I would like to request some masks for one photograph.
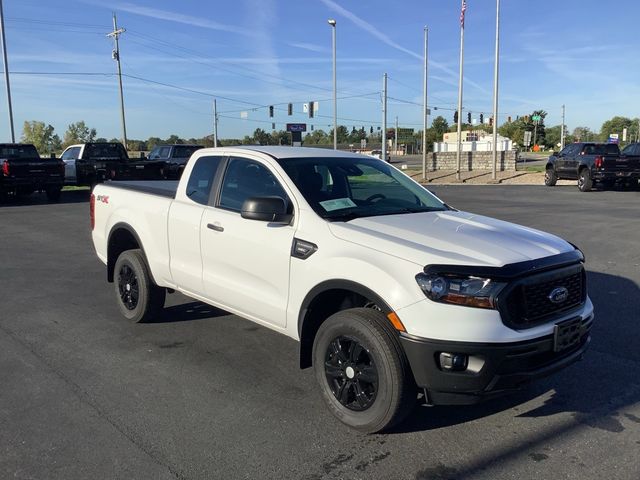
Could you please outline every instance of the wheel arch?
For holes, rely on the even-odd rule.
[[[301,305],[298,317],[298,333],[300,341],[300,368],[309,368],[312,364],[312,347],[317,332],[321,324],[331,315],[339,311],[357,307],[376,306],[386,315],[393,311],[386,301],[378,294],[369,288],[359,283],[348,280],[336,279],[322,282],[311,289],[305,297]]]
[[[114,280],[114,276],[115,264],[119,256],[123,251],[135,249],[141,249],[144,259],[148,267],[148,262],[144,248],[139,236],[132,226],[124,222],[119,222],[112,227],[109,233],[107,244],[107,281],[111,284]],[[148,268],[150,276],[155,283],[151,270]]]

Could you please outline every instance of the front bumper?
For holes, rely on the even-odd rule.
[[[401,334],[400,340],[408,359],[417,385],[427,391],[428,399],[432,404],[449,405],[473,404],[517,389],[535,379],[547,376],[581,359],[590,342],[590,331],[593,321],[593,314],[580,321],[578,342],[564,351],[554,352],[554,335],[548,335],[537,339],[519,342],[505,343],[476,343],[429,340]],[[468,369],[459,372],[443,370],[440,366],[439,359],[441,352],[469,355]]]

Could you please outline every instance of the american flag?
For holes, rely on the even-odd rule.
[[[467,6],[466,4],[466,0],[463,0],[462,3],[461,11],[460,16],[460,20],[461,28],[464,28],[465,18],[465,14]]]

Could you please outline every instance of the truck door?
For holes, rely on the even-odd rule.
[[[168,233],[170,258],[169,263],[172,277],[177,286],[183,291],[193,293],[199,296],[205,296],[202,280],[201,237],[200,232],[202,216],[209,202],[216,173],[223,160],[222,156],[204,156],[199,158],[193,168],[186,186],[186,201],[173,201],[168,216]]]
[[[81,147],[78,146],[74,147],[69,147],[65,150],[61,156],[61,160],[65,163],[65,184],[75,184],[77,181],[77,176],[76,161],[79,157]]]
[[[247,158],[229,157],[215,206],[206,208],[200,223],[204,289],[207,297],[215,303],[246,316],[280,327],[286,326],[286,310],[289,288],[289,272],[291,256],[291,248],[295,230],[294,226],[245,219],[241,217],[240,211],[244,200],[250,197],[277,196],[282,198],[293,208],[290,198],[275,174],[264,164],[259,161]]]

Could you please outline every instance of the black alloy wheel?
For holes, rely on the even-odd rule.
[[[157,317],[160,313],[164,304],[167,289],[158,286],[153,281],[144,255],[140,249],[123,251],[117,258],[114,270],[114,290],[121,314],[130,321],[137,322],[149,321]]]
[[[370,407],[375,401],[378,387],[378,371],[371,355],[366,347],[362,345],[358,339],[344,336],[340,336],[331,341],[327,348],[325,358],[325,374],[333,395],[345,407],[354,411],[363,411]]]
[[[133,310],[138,306],[139,292],[139,288],[137,276],[130,266],[124,263],[119,270],[117,279],[120,298],[122,303],[127,310]]]

